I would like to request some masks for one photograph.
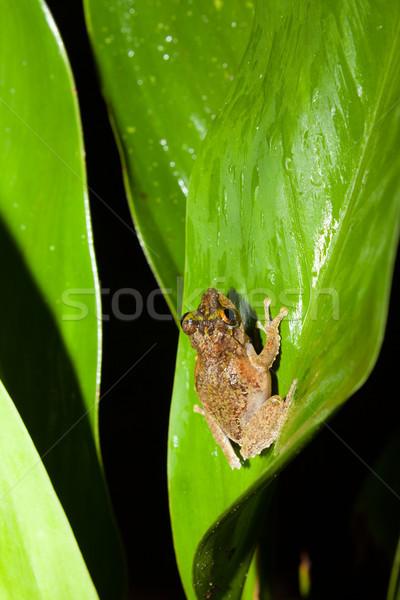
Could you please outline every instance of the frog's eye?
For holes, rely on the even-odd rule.
[[[239,320],[237,315],[235,311],[231,309],[227,308],[220,310],[220,316],[225,323],[232,327],[236,326],[239,324]]]

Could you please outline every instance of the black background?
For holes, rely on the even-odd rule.
[[[166,470],[167,429],[178,332],[173,320],[153,321],[145,310],[140,319],[130,322],[115,319],[110,308],[111,297],[122,288],[136,288],[146,297],[157,286],[135,235],[131,232],[132,224],[123,186],[119,158],[98,84],[79,0],[60,1],[50,0],[49,5],[65,43],[77,86],[86,145],[88,178],[91,194],[91,206],[97,264],[102,288],[110,291],[103,294],[103,314],[111,317],[104,321],[104,337],[100,421],[101,441],[106,473],[112,501],[126,551],[129,576],[129,597],[141,600],[184,599],[175,562],[168,513]],[[275,557],[276,579],[274,599],[299,598],[296,576],[301,552],[307,552],[312,562],[313,598],[384,598],[392,557],[388,551],[377,544],[361,517],[354,517],[353,505],[368,470],[356,455],[372,466],[387,438],[398,430],[397,337],[399,294],[395,289],[392,298],[387,334],[377,366],[366,384],[329,423],[331,430],[323,428],[318,436],[281,475],[273,509],[275,513]],[[382,511],[389,504],[397,503],[397,522],[392,525],[399,532],[399,500],[376,478],[376,484],[382,487]],[[168,315],[167,307],[161,298],[156,309]],[[134,312],[127,299],[120,309],[127,312]],[[138,361],[128,375],[124,374]],[[155,344],[146,356],[140,357]],[[120,217],[113,215],[108,206]]]

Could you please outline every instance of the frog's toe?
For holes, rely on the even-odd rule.
[[[229,461],[230,466],[232,469],[232,470],[236,469],[240,469],[241,467],[242,466],[240,461],[236,455],[235,456],[230,458]]]
[[[257,320],[256,324],[255,325],[256,328],[265,331],[265,326],[262,324],[260,320]]]

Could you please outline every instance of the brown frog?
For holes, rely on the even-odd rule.
[[[257,354],[245,330],[241,317],[233,303],[221,293],[210,287],[204,294],[197,310],[184,315],[181,320],[182,329],[189,336],[192,347],[197,351],[195,373],[195,388],[203,407],[194,406],[194,411],[203,415],[216,441],[223,451],[232,469],[241,467],[241,463],[234,451],[230,439],[242,446],[240,452],[244,460],[253,457],[272,444],[279,434],[284,424],[293,395],[297,379],[293,381],[285,401],[278,395],[271,396],[271,377],[269,371],[279,351],[280,344],[279,325],[288,312],[286,308],[281,308],[279,315],[271,322],[269,313],[270,299],[265,298],[265,327],[258,322],[257,326],[265,330],[267,337],[266,343],[261,353]]]

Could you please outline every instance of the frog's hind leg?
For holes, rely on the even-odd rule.
[[[253,414],[243,432],[243,443],[240,451],[244,459],[252,458],[271,445],[278,437],[283,427],[293,398],[294,390],[297,380],[294,380],[287,395],[286,400],[277,395],[268,398]]]
[[[212,415],[207,412],[205,408],[194,405],[193,411],[200,414],[204,416],[207,422],[209,428],[212,433],[215,440],[222,450],[228,460],[229,464],[232,469],[240,469],[241,465],[240,461],[236,455],[234,451],[229,438],[224,432]]]
[[[288,314],[288,310],[285,307],[281,308],[279,314],[271,322],[269,308],[271,301],[268,297],[264,300],[265,318],[265,323],[264,327],[258,320],[257,327],[264,330],[267,336],[265,346],[259,355],[251,356],[252,353],[248,351],[249,358],[256,368],[260,370],[270,369],[279,351],[280,343],[279,325],[283,318]]]

